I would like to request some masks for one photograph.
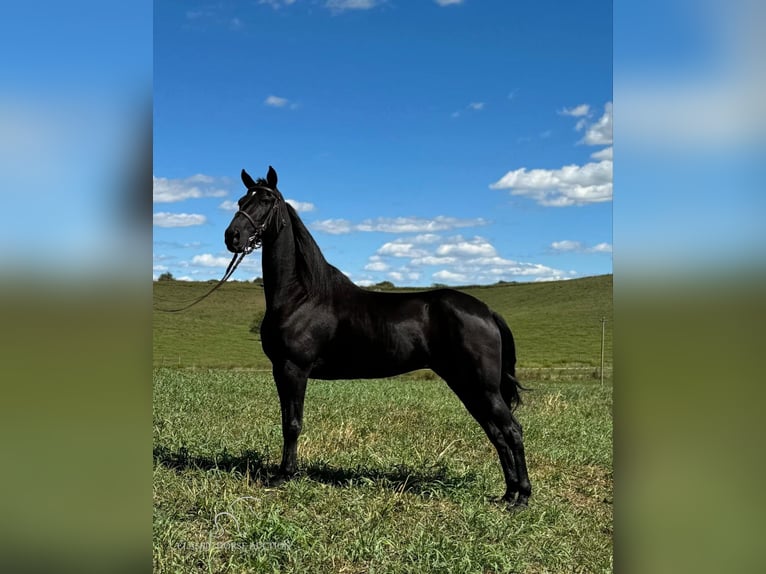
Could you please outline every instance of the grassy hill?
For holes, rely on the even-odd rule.
[[[459,289],[479,298],[506,318],[515,336],[520,369],[548,367],[598,367],[600,361],[601,317],[606,317],[606,363],[611,366],[612,332],[612,275],[605,275],[565,281],[464,287]],[[266,310],[262,287],[252,283],[236,282],[228,283],[198,305],[180,313],[162,313],[157,308],[177,306],[193,299],[212,287],[212,282],[171,281],[154,282],[154,296],[153,353],[155,366],[206,367],[227,367],[270,369],[270,363],[263,353],[258,336],[249,331],[254,318]]]

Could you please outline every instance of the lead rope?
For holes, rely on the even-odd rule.
[[[234,255],[224,275],[214,287],[207,292],[190,303],[182,307],[171,309],[166,309],[155,307],[158,311],[171,313],[183,311],[195,305],[205,299],[227,281],[234,272],[239,264],[247,254],[245,251]]]

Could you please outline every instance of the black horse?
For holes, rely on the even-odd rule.
[[[243,169],[241,176],[248,193],[238,201],[239,209],[225,232],[225,244],[232,253],[246,253],[263,245],[263,278],[267,309],[260,329],[263,348],[273,365],[273,374],[280,399],[284,445],[279,482],[296,474],[297,442],[302,426],[304,401],[307,379],[350,379],[387,377],[427,367],[443,378],[482,427],[498,452],[507,487],[502,500],[524,507],[531,493],[525,458],[521,426],[512,412],[520,401],[521,386],[515,377],[515,347],[512,333],[503,318],[474,297],[454,290],[442,289],[413,293],[381,293],[360,289],[336,268],[328,263],[302,221],[277,189],[277,174],[270,166],[266,179],[253,180]]]

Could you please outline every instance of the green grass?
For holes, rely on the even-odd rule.
[[[309,381],[304,426],[299,445],[300,476],[282,487],[268,488],[266,478],[277,471],[282,446],[278,399],[269,368],[257,336],[248,331],[254,318],[265,310],[262,288],[250,283],[228,283],[202,303],[180,314],[154,312],[154,571],[158,572],[529,572],[610,572],[612,568],[612,461],[611,376],[603,387],[594,378],[600,360],[601,316],[606,317],[606,363],[611,366],[612,330],[611,275],[560,282],[463,288],[506,317],[516,337],[521,379],[536,390],[525,394],[518,415],[524,426],[528,465],[534,490],[529,509],[512,513],[494,501],[505,489],[496,453],[481,430],[444,383],[427,370],[394,379],[365,381]],[[154,282],[155,307],[175,307],[204,293],[213,283]],[[566,367],[586,368],[582,371],[559,370]]]
[[[612,334],[612,275],[606,275],[567,281],[511,284],[460,288],[485,302],[506,318],[514,334],[518,349],[519,369],[548,367],[598,367],[600,361],[601,317],[607,317],[605,340],[607,364],[611,364]],[[257,335],[248,332],[253,318],[265,309],[262,287],[250,283],[228,283],[197,306],[181,313],[154,313],[154,365],[270,369],[270,363],[263,353]],[[213,284],[176,281],[154,282],[155,307],[172,307],[193,299],[210,288]]]
[[[300,477],[279,488],[267,488],[263,479],[276,470],[281,454],[279,407],[272,379],[266,374],[240,370],[159,368],[154,373],[154,568],[155,572],[610,572],[612,567],[612,459],[611,386],[591,381],[567,382],[533,381],[518,414],[525,428],[525,444],[534,492],[528,510],[512,513],[493,500],[505,490],[496,454],[481,430],[442,381],[427,380],[309,381],[304,426],[299,448]]]

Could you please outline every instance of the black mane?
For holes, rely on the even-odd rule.
[[[308,296],[318,295],[322,296],[330,294],[334,286],[353,285],[349,279],[335,267],[329,264],[324,257],[319,247],[292,206],[285,202],[287,213],[291,223],[294,241],[298,276]]]

